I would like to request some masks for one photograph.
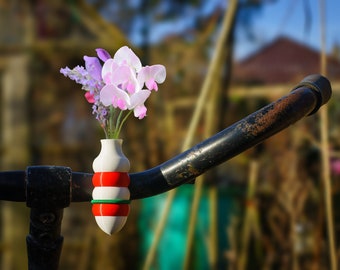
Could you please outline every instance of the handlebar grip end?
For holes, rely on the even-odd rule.
[[[328,102],[331,97],[332,93],[332,89],[329,80],[325,77],[319,74],[313,74],[304,78],[294,89],[294,90],[301,87],[307,87],[311,89],[317,93],[318,99],[318,103],[314,110],[310,113],[310,115],[315,113],[316,112],[317,112],[320,107]]]

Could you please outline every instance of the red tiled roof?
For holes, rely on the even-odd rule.
[[[320,53],[317,51],[305,45],[285,37],[280,37],[254,54],[238,63],[235,63],[233,81],[241,83],[249,83],[268,84],[296,82],[299,81],[309,74],[320,73]],[[329,57],[327,75],[331,79],[340,79],[340,62],[333,58]]]

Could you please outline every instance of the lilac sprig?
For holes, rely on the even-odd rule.
[[[147,109],[144,104],[147,99],[150,95],[152,90],[158,91],[158,83],[163,83],[166,77],[166,71],[164,65],[156,65],[143,67],[139,59],[130,48],[124,46],[118,50],[112,59],[107,50],[101,49],[96,49],[97,57],[84,56],[85,66],[77,66],[72,69],[65,67],[59,71],[64,75],[77,83],[82,85],[82,89],[86,91],[85,96],[88,102],[93,104],[92,108],[92,112],[96,117],[104,131],[106,138],[118,138],[123,125],[131,113],[134,112],[134,116],[142,120],[146,115]],[[146,89],[142,89],[145,85]]]
[[[92,112],[96,118],[99,122],[105,133],[106,137],[109,137],[106,133],[109,117],[107,109],[100,101],[99,94],[100,96],[100,91],[104,85],[103,81],[97,77],[97,78],[91,74],[90,69],[88,70],[82,66],[79,65],[72,69],[72,70],[67,67],[60,70],[61,73],[77,83],[82,85],[82,89],[86,91],[85,96],[88,102],[93,104],[92,107]],[[85,64],[92,60],[84,56]],[[89,67],[89,64],[85,65]]]

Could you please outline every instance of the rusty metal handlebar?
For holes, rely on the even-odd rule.
[[[170,190],[178,186],[191,181],[211,168],[220,164],[263,141],[301,119],[318,111],[318,109],[330,99],[332,92],[330,82],[324,77],[320,75],[310,75],[303,80],[287,95],[251,114],[197,145],[160,165],[146,171],[130,174],[131,182],[130,187],[131,199],[140,199],[156,195]],[[17,201],[26,201],[27,197],[27,171],[13,171],[11,172],[0,172],[0,200]],[[70,201],[75,202],[79,202],[90,201],[93,187],[91,182],[92,174],[88,173],[73,172],[72,175]],[[45,169],[55,169],[55,167],[51,167],[41,166]]]
[[[291,93],[268,105],[237,122],[213,136],[172,159],[150,170],[143,172],[130,175],[132,182],[130,188],[132,199],[139,199],[155,195],[169,190],[192,180],[211,168],[224,162],[261,142],[289,126],[305,116],[310,115],[318,111],[318,109],[330,99],[332,90],[330,83],[326,78],[319,75],[310,75],[294,88]]]

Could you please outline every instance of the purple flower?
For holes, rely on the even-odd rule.
[[[101,65],[98,58],[96,57],[92,57],[84,56],[85,66],[87,71],[90,75],[91,77],[97,81],[101,81],[102,80],[101,75],[102,66]]]
[[[97,48],[96,50],[98,58],[104,62],[106,62],[109,58],[110,60],[111,56],[106,50],[101,48]]]

